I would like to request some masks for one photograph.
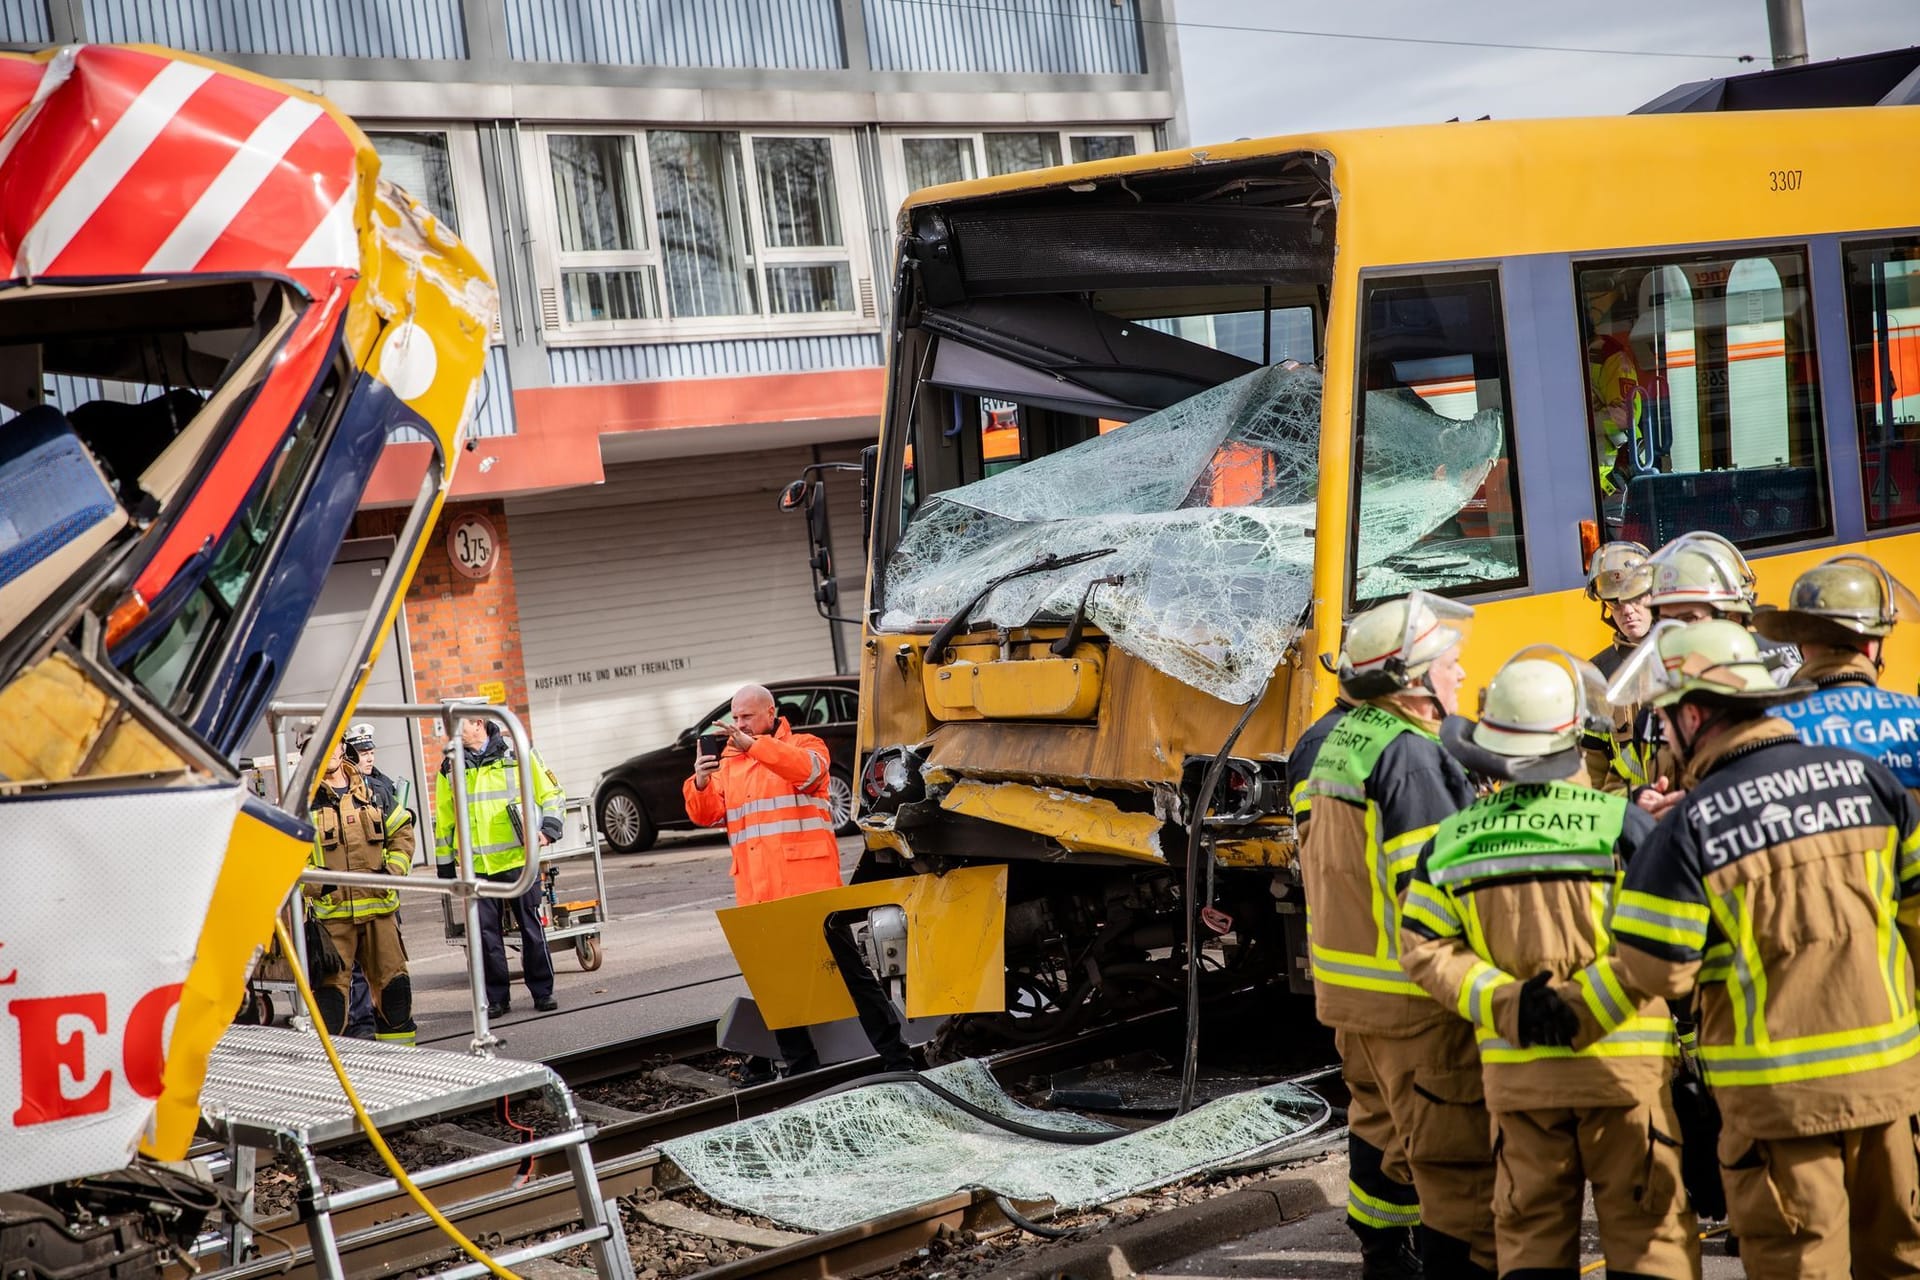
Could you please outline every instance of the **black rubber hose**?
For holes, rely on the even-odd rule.
[[[1004,1195],[995,1194],[995,1203],[1002,1215],[1017,1228],[1046,1239],[1060,1239],[1074,1234],[1078,1228],[1053,1227],[1041,1224],[1027,1218],[1018,1212]]]
[[[1067,1145],[1095,1145],[1125,1136],[1134,1130],[1081,1131],[1059,1130],[1030,1125],[990,1111],[917,1072],[901,1071],[880,1073],[851,1081],[822,1091],[803,1100],[805,1104],[870,1085],[889,1083],[915,1083],[952,1105],[989,1124],[1020,1136]]]
[[[1181,1089],[1176,1115],[1184,1115],[1192,1108],[1197,1082],[1200,1001],[1199,997],[1198,920],[1205,815],[1218,786],[1232,748],[1264,698],[1268,685],[1265,681],[1256,695],[1248,702],[1210,764],[1195,803],[1189,830],[1185,873],[1184,906],[1186,917],[1186,1022]]]

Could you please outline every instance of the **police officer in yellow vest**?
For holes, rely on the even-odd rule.
[[[1767,708],[1807,696],[1811,685],[1778,686],[1746,629],[1717,618],[1688,625],[1661,623],[1609,688],[1610,697],[1654,705],[1683,766],[1684,795],[1631,861],[1613,915],[1616,948],[1558,994],[1573,1007],[1587,1007],[1585,992],[1618,983],[1632,1001],[1699,994],[1698,1056],[1724,1122],[1718,1153],[1729,1215],[1749,1278],[1920,1276],[1920,1019],[1916,1018],[1912,947],[1920,924],[1920,806],[1881,763],[1838,747],[1805,744]]]
[[[519,814],[521,796],[518,766],[508,737],[493,720],[465,718],[460,726],[468,820],[475,871],[492,881],[515,881],[526,863],[526,842],[543,847],[563,834],[564,792],[534,751],[531,762],[538,815],[532,824],[523,823]],[[480,899],[480,927],[489,1017],[510,1013],[511,988],[503,935],[503,912],[511,906],[520,934],[523,977],[537,1010],[544,1012],[559,1008],[554,995],[554,972],[542,925],[542,888],[537,878],[526,892],[510,901],[497,898]],[[436,789],[436,863],[438,876],[450,879],[458,876],[453,789],[450,776],[453,756],[449,749],[441,762],[442,781]]]
[[[398,890],[308,884],[304,888],[309,915],[325,930],[342,962],[336,971],[322,974],[314,997],[330,1034],[343,1035],[347,1028],[349,983],[356,964],[364,974],[372,996],[375,1038],[413,1044],[416,1035],[406,954],[398,925]],[[325,870],[408,875],[416,847],[412,813],[395,805],[382,809],[359,773],[352,749],[343,743],[334,748],[309,812],[317,834],[309,865]]]
[[[1489,1276],[1495,1264],[1489,1127],[1472,1030],[1411,980],[1400,964],[1400,896],[1421,848],[1441,821],[1474,799],[1467,777],[1437,742],[1441,718],[1454,710],[1464,674],[1458,655],[1471,609],[1416,591],[1351,619],[1338,665],[1342,692],[1357,705],[1327,733],[1307,782],[1312,817],[1301,850],[1316,1008],[1321,1023],[1334,1029],[1350,1095],[1348,1224],[1360,1238],[1365,1278]],[[1410,1257],[1409,1229],[1419,1224],[1419,1258]]]
[[[1535,646],[1518,653],[1492,678],[1478,723],[1451,716],[1441,727],[1442,743],[1469,771],[1506,780],[1504,787],[1440,822],[1414,873],[1403,906],[1402,960],[1428,994],[1473,1026],[1495,1130],[1493,1208],[1502,1276],[1572,1276],[1580,1263],[1582,1205],[1590,1183],[1608,1276],[1690,1280],[1701,1272],[1695,1217],[1683,1193],[1679,1123],[1669,1085],[1677,1040],[1668,1008],[1656,998],[1632,1004],[1616,986],[1588,986],[1582,995],[1613,1029],[1576,1052],[1570,1047],[1582,1024],[1549,984],[1572,978],[1613,946],[1609,924],[1622,871],[1655,823],[1625,798],[1589,787],[1578,744],[1589,717],[1605,718],[1605,684],[1596,668],[1553,646]]]

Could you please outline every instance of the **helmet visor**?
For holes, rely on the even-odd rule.
[[[1409,670],[1417,670],[1465,643],[1473,616],[1473,607],[1417,589],[1408,595],[1404,629],[1399,654]]]

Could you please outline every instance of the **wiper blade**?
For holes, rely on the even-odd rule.
[[[950,642],[964,629],[973,610],[1000,585],[1017,578],[1068,567],[1113,554],[1118,548],[1108,547],[1063,556],[1047,553],[1026,564],[998,576],[988,582],[941,626],[930,639],[926,652],[926,662],[930,665],[941,665]]]

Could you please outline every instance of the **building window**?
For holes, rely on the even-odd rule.
[[[669,309],[676,316],[737,316],[755,314],[757,307],[752,275],[752,247],[745,208],[746,196],[740,135],[730,133],[655,131],[647,134]]]
[[[548,147],[555,196],[561,288],[567,321],[573,323],[653,319],[659,315],[656,267],[650,258],[635,138],[617,135],[550,135]]]
[[[1417,589],[1450,594],[1479,593],[1525,585],[1525,567],[1498,276],[1490,271],[1381,278],[1365,282],[1355,472],[1358,490],[1351,558],[1356,608]]]
[[[1845,256],[1854,395],[1861,450],[1862,484],[1868,527],[1879,528],[1920,522],[1920,239],[1848,247]]]
[[[403,189],[457,235],[459,231],[458,214],[447,135],[443,132],[370,131],[367,135],[381,161],[381,176]]]
[[[1071,134],[1057,130],[987,131],[962,134],[899,136],[899,165],[893,179],[902,183],[901,197],[930,186],[969,180],[983,174],[997,176],[1060,165],[1063,155],[1076,162],[1138,155],[1146,137],[1145,133]]]
[[[1748,547],[1822,535],[1829,526],[1806,254],[1796,249],[1757,249],[1576,265],[1594,479],[1606,535],[1657,546],[1688,530],[1710,530]]]
[[[988,173],[1000,175],[1057,166],[1060,162],[1059,134],[1052,132],[993,132],[984,135]]]
[[[1077,135],[1070,138],[1072,161],[1078,163],[1134,156],[1136,152],[1136,140],[1131,134],[1119,135]]]
[[[952,182],[972,180],[976,175],[973,139],[965,137],[943,137],[939,138],[908,138],[903,140],[903,151],[908,189],[913,190]]]
[[[837,172],[836,142],[832,138],[695,130],[653,130],[644,133],[550,134],[545,140],[554,183],[559,275],[566,327],[630,321],[856,314],[858,305]]]

